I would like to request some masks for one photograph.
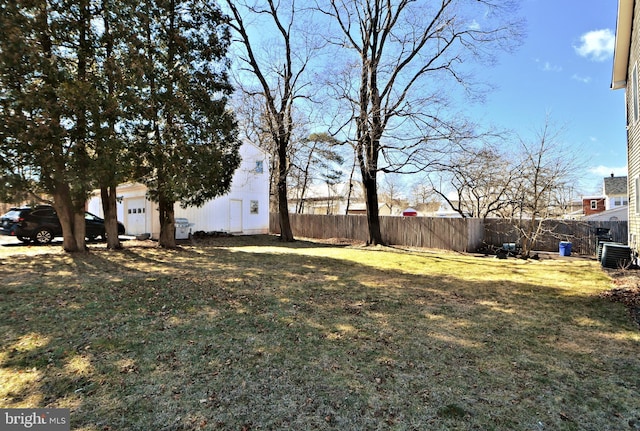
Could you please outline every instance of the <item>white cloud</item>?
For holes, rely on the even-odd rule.
[[[590,83],[592,78],[590,77],[585,77],[575,74],[572,77],[572,79],[586,84]]]
[[[474,19],[469,25],[469,29],[472,30],[480,30],[481,28],[480,24]]]
[[[544,63],[540,58],[536,58],[532,60],[539,65],[537,66],[539,69],[545,72],[560,72],[564,69],[561,66],[552,64],[548,61],[544,61]]]
[[[562,67],[557,65],[554,65],[547,61],[542,65],[541,69],[546,72],[560,72],[562,71]]]
[[[614,51],[615,37],[614,33],[609,29],[603,29],[601,30],[596,30],[585,33],[580,38],[580,44],[574,47],[576,54],[594,61],[604,61],[608,59],[612,56]]]
[[[608,177],[612,173],[616,176],[627,176],[627,166],[619,167],[611,167],[600,165],[593,167],[589,168],[590,173],[603,177]]]

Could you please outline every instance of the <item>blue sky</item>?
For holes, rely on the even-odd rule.
[[[580,172],[581,179],[579,187],[581,194],[596,194],[602,191],[602,178],[611,174],[626,175],[626,144],[624,90],[611,91],[612,59],[616,24],[617,0],[522,0],[522,13],[527,21],[527,36],[522,46],[514,54],[502,55],[497,66],[487,71],[488,79],[499,88],[489,94],[486,102],[481,108],[483,120],[511,129],[524,138],[543,126],[547,112],[554,124],[563,128],[563,144],[575,150],[586,166]]]
[[[577,195],[595,195],[601,193],[603,178],[613,173],[618,176],[626,174],[626,143],[624,90],[610,90],[617,9],[617,0],[519,0],[521,7],[520,13],[527,21],[527,34],[522,45],[515,53],[500,54],[497,65],[490,68],[471,66],[475,76],[481,82],[488,82],[497,88],[490,92],[482,105],[468,105],[465,113],[481,125],[510,129],[526,140],[533,139],[534,133],[543,126],[548,115],[553,125],[563,129],[562,144],[575,153],[582,163],[579,173],[581,179],[575,188]],[[251,19],[252,28],[259,28],[262,34],[254,36],[260,40],[268,27],[256,25],[256,18]]]

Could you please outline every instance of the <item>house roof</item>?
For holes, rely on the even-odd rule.
[[[623,195],[627,194],[627,176],[621,176],[619,177],[608,177],[604,178],[604,196]]]
[[[618,0],[618,8],[614,54],[612,79],[611,88],[616,89],[625,88],[627,81],[627,75],[629,60],[631,39],[633,12],[635,0]]]
[[[613,209],[608,210],[604,211],[598,213],[583,217],[582,220],[599,221],[603,221],[622,220],[628,220],[628,214],[629,206],[621,206]]]

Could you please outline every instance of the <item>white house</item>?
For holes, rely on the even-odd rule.
[[[627,176],[616,177],[612,173],[610,177],[605,177],[603,183],[603,193],[605,197],[605,207],[607,211],[622,206],[628,206]]]
[[[268,154],[261,149],[246,142],[240,147],[241,163],[234,174],[230,191],[225,195],[209,201],[201,207],[190,207],[183,209],[177,202],[174,208],[176,218],[187,218],[191,232],[201,231],[208,232],[213,231],[247,235],[268,233],[269,225],[269,189]],[[160,231],[159,216],[157,204],[146,198],[147,188],[141,183],[125,183],[117,187],[117,219],[123,222],[128,235],[150,234],[152,238],[158,238]],[[88,211],[101,216],[103,212],[98,190],[91,198],[88,204]]]

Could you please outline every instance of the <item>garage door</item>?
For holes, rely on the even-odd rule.
[[[146,219],[145,198],[131,198],[125,200],[125,214],[126,220],[125,225],[127,234],[132,235],[136,235],[149,232],[146,228]]]

